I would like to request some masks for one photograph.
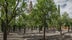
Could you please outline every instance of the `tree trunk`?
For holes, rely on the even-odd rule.
[[[60,40],[62,40],[62,35],[63,37],[61,26],[60,27]]]
[[[8,29],[8,17],[6,13],[6,22],[5,22],[5,26],[4,26],[3,40],[7,40],[7,29]],[[7,12],[6,12],[7,13]]]
[[[6,18],[5,22],[6,20],[5,24],[4,28],[5,26],[3,36],[3,40],[7,40],[7,33],[8,21],[8,9],[7,8],[8,4],[6,0],[5,0],[6,4],[5,5],[5,10],[6,16],[5,14]]]
[[[26,27],[24,27],[24,35],[26,32]]]
[[[16,29],[14,25],[13,27],[13,32],[15,32],[15,28]]]
[[[7,40],[7,28],[5,28],[3,36],[3,40]]]
[[[40,32],[40,26],[39,28],[39,34]]]
[[[21,32],[21,26],[19,26],[19,32]]]
[[[68,25],[68,33],[70,29],[70,28]]]
[[[42,32],[42,26],[39,26],[39,34],[40,32],[41,30]]]
[[[62,35],[61,25],[60,28],[60,35]]]
[[[33,33],[33,27],[32,25],[31,30]]]
[[[44,26],[44,34],[43,39],[45,40],[45,30],[46,28]]]

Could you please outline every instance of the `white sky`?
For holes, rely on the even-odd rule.
[[[62,13],[66,11],[67,12],[68,12],[69,15],[72,19],[72,0],[54,0],[57,6],[59,3],[61,6],[61,14],[64,14]]]

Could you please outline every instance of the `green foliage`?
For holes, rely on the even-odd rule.
[[[0,0],[0,4],[4,4],[5,0]]]
[[[37,27],[42,26],[46,26],[44,25],[51,27],[55,27],[56,25],[56,27],[60,26],[65,25],[67,26],[72,24],[72,23],[71,19],[72,20],[70,17],[69,19],[69,15],[65,12],[61,17],[60,12],[60,5],[58,5],[58,11],[57,8],[53,0],[37,0],[37,3],[33,9],[32,8],[31,14],[27,15],[26,16],[25,11],[27,6],[27,2],[26,4],[25,0],[6,0],[8,4],[7,7],[8,13],[7,13],[9,25],[13,26],[13,25],[17,24],[15,25],[22,26],[26,26],[33,27],[31,26],[35,27],[36,26]],[[4,22],[6,20],[6,16],[4,15],[6,15],[5,10],[6,5],[4,0],[0,0],[0,4],[4,6],[0,7],[1,9],[0,8],[1,14],[1,18]],[[17,19],[15,18],[18,17]]]
[[[57,17],[57,15],[55,15],[56,11],[57,10],[56,5],[54,4],[54,1],[51,0],[37,0],[37,3],[36,5],[35,8],[32,9],[32,12],[31,12],[32,14],[30,14],[31,15],[31,22],[33,22],[33,26],[43,26],[43,25],[46,25],[47,26],[48,25],[49,26],[49,25],[54,25],[56,23],[56,20],[53,19],[57,19],[55,17]],[[52,21],[53,23],[51,23]],[[51,23],[51,24],[50,24]]]
[[[0,8],[1,16],[0,20],[3,20],[4,24],[5,23],[10,26],[19,25],[17,26],[22,26],[24,22],[23,19],[23,17],[19,15],[23,14],[24,12],[24,10],[23,10],[26,6],[26,2],[23,0],[0,0],[0,6],[1,10]],[[19,17],[20,16],[20,17],[17,21],[16,17]],[[8,24],[6,22],[7,19]],[[7,18],[6,17],[7,14]],[[7,12],[7,13],[6,14],[6,12]]]
[[[70,20],[69,16],[67,12],[64,12],[63,16],[62,14],[63,21],[65,26],[69,26],[70,24]]]

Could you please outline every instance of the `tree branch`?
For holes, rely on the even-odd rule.
[[[11,18],[8,23],[9,24],[12,19],[16,17],[17,13],[16,15],[16,7],[18,6],[19,2],[19,0],[18,1],[12,12]],[[14,14],[14,15],[13,16],[13,14]]]
[[[13,10],[13,14],[15,10],[19,3],[19,0],[18,1],[16,5]]]
[[[1,18],[0,16],[0,20],[4,20]]]
[[[1,3],[0,6],[3,6]]]
[[[3,4],[0,4],[0,6],[5,7]]]

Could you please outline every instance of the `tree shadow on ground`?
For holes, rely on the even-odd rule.
[[[46,40],[72,40],[72,37],[68,35],[60,36],[62,35],[56,35],[52,36],[46,36]],[[26,40],[43,40],[43,36],[42,38],[38,38],[37,36],[35,36],[29,39]],[[37,38],[36,38],[36,37],[37,37]]]

